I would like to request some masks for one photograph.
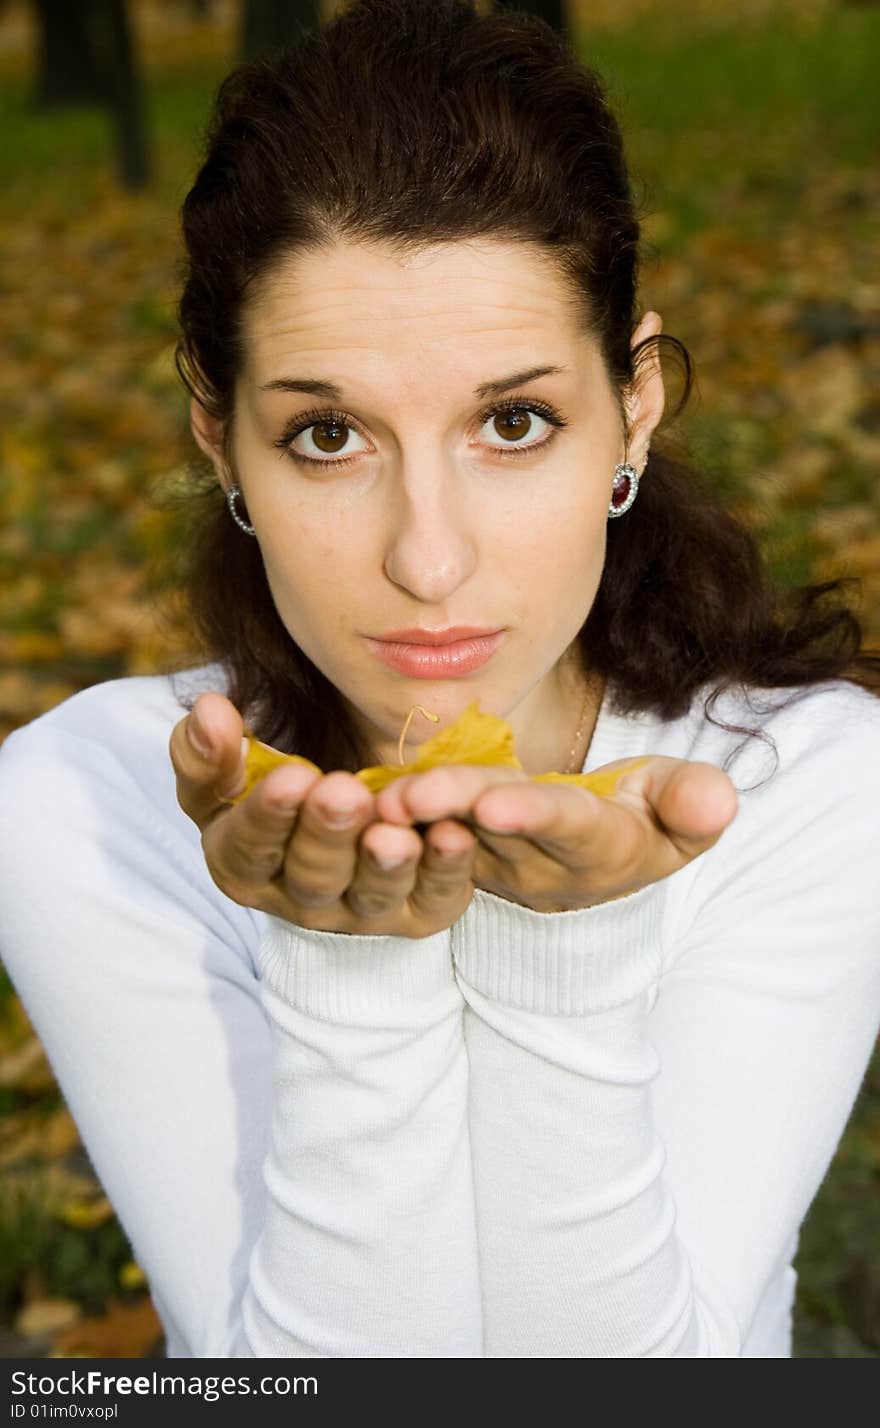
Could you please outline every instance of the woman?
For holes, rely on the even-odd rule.
[[[8,738],[1,753],[3,925],[2,952],[149,1283],[172,1356],[790,1357],[796,1237],[845,1126],[880,1025],[880,897],[870,872],[880,778],[877,666],[849,609],[817,606],[840,582],[787,596],[773,589],[754,542],[656,433],[664,408],[660,314],[635,312],[639,233],[619,133],[598,81],[545,25],[522,14],[480,15],[459,0],[360,0],[293,51],[233,72],[220,91],[204,162],[182,209],[188,257],[179,359],[211,479],[197,502],[187,588],[206,663],[188,671],[113,681],[85,690]],[[472,705],[509,721],[522,769],[452,764],[369,791],[356,770],[405,758]],[[242,797],[244,732],[317,765],[284,764]],[[608,798],[531,775],[602,768],[642,757]]]

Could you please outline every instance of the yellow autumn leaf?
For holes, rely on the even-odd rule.
[[[130,1290],[142,1288],[147,1284],[146,1275],[140,1266],[134,1260],[129,1260],[120,1267],[117,1278],[119,1284],[122,1288]]]
[[[245,760],[245,773],[247,782],[242,792],[228,802],[237,803],[246,797],[253,787],[273,769],[285,763],[294,763],[303,764],[319,773],[322,772],[314,763],[300,756],[285,754],[248,735],[248,748]]]
[[[614,793],[621,779],[627,774],[649,762],[649,756],[644,756],[629,761],[621,767],[610,770],[603,770],[582,774],[564,774],[553,772],[532,776],[532,781],[541,782],[566,783],[585,788],[599,796],[608,797]]]
[[[513,731],[507,722],[499,717],[480,711],[478,702],[473,702],[454,723],[420,745],[414,759],[402,765],[382,765],[361,769],[355,775],[376,793],[397,778],[410,773],[423,772],[435,767],[452,764],[511,767],[522,770],[522,764],[515,755]]]
[[[114,1219],[114,1210],[108,1199],[103,1196],[93,1201],[72,1201],[56,1210],[56,1217],[71,1228],[85,1230],[96,1228]]]
[[[522,770],[522,764],[515,754],[513,730],[507,720],[481,711],[476,700],[448,727],[421,744],[412,760],[402,764],[365,767],[354,774],[373,792],[378,792],[396,779],[407,774],[424,772],[434,767],[457,764],[509,767]],[[313,762],[300,756],[284,754],[248,735],[248,748],[245,760],[246,784],[242,792],[228,802],[238,804],[271,769],[286,763],[300,763],[322,773]],[[532,781],[566,783],[585,788],[600,796],[610,796],[624,775],[648,762],[647,756],[632,760],[618,769],[585,774],[563,774],[552,771],[532,777]]]

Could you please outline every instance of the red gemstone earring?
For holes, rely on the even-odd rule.
[[[617,464],[611,500],[608,509],[608,517],[613,518],[621,516],[630,509],[637,496],[640,476],[631,464],[625,462]]]

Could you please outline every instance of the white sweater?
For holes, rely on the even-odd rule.
[[[765,742],[748,739],[728,771],[741,793],[739,813],[713,849],[673,875],[624,899],[587,910],[542,915],[480,891],[450,930],[421,940],[311,932],[229,900],[209,877],[197,828],[178,807],[167,743],[183,713],[167,676],[126,678],[90,687],[11,735],[0,750],[0,953],[47,1052],[90,1157],[147,1277],[172,1357],[789,1357],[798,1230],[830,1164],[866,1070],[880,1025],[880,884],[876,849],[880,800],[880,700],[840,680],[807,691],[788,711],[758,716],[732,695],[718,702],[715,718],[762,725],[779,749],[779,771]],[[654,752],[722,765],[742,740],[706,721],[700,697],[680,721],[612,715],[606,695],[584,768],[591,770],[619,757]],[[180,680],[182,687],[226,689],[219,670],[209,666]],[[791,690],[752,692],[780,702]]]

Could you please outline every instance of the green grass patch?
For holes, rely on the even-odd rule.
[[[813,583],[813,572],[816,561],[827,553],[827,547],[816,535],[813,527],[814,517],[811,510],[780,513],[759,527],[759,539],[772,577],[779,586],[787,589]]]
[[[4,196],[0,204],[14,211],[23,194],[30,199],[52,197],[53,205],[69,216],[88,208],[96,183],[114,181],[114,139],[110,117],[102,108],[81,106],[41,112],[32,102],[32,80],[25,74],[4,74],[0,90],[0,184]],[[154,187],[172,201],[182,198],[194,174],[213,95],[228,67],[204,64],[190,69],[147,76],[145,83],[146,122],[154,168]]]
[[[880,12],[874,7],[839,7],[815,23],[799,26],[780,17],[745,24],[738,15],[710,24],[662,12],[642,17],[633,29],[579,30],[578,54],[602,73],[623,126],[637,182],[645,182],[647,204],[671,209],[675,227],[658,245],[665,249],[718,218],[719,202],[739,198],[726,215],[734,224],[747,220],[753,207],[786,213],[797,204],[814,163],[873,166],[880,123],[880,87],[876,82],[876,56],[880,51]],[[41,111],[33,105],[31,75],[6,72],[0,90],[0,184],[8,207],[47,184],[66,210],[83,207],[96,174],[113,177],[113,141],[109,117],[99,107]],[[145,102],[159,188],[181,198],[193,173],[214,92],[234,61],[205,61],[145,75]],[[870,223],[870,214],[855,215],[856,222]]]
[[[799,201],[814,165],[875,166],[880,117],[880,90],[876,78],[876,57],[880,50],[880,12],[874,7],[839,7],[814,25],[799,27],[778,18],[759,25],[744,25],[733,8],[728,24],[671,23],[661,14],[644,16],[633,30],[580,31],[577,48],[583,60],[598,69],[608,83],[610,99],[620,117],[635,175],[646,184],[648,206],[671,210],[675,227],[657,246],[672,249],[691,233],[718,222],[719,212],[735,226],[749,221],[753,209],[786,215]]]
[[[38,1275],[50,1297],[71,1298],[81,1305],[86,1314],[99,1313],[110,1296],[117,1292],[119,1269],[132,1259],[132,1250],[116,1219],[90,1230],[71,1229],[58,1218],[48,1189],[45,1169],[37,1169],[26,1180],[20,1176],[0,1182],[0,1321],[9,1322],[21,1304],[21,1286],[27,1275]]]

